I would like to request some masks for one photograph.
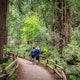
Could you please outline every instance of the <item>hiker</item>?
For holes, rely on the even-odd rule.
[[[31,59],[34,64],[34,59],[35,53],[34,55],[35,47],[33,47],[32,50],[31,50],[29,55],[31,56]]]
[[[35,57],[37,62],[38,65],[40,61],[40,59],[39,61],[40,55],[40,50],[39,46],[37,46],[34,52],[35,53]]]

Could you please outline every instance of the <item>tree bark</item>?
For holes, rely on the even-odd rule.
[[[7,16],[8,6],[9,0],[0,0],[0,63],[2,63],[3,53],[3,49],[5,44],[7,44],[7,29],[8,31],[7,26],[7,22],[6,24]]]
[[[30,9],[33,13],[34,9],[33,5],[32,0],[30,0],[30,5],[31,5]]]
[[[63,21],[63,0],[58,0],[58,15],[57,13],[58,17],[58,30],[60,38],[59,41],[59,53],[62,54],[64,44],[63,46],[63,42],[64,41],[63,34],[64,30]]]
[[[52,32],[56,33],[56,36],[59,36],[59,37],[55,39],[53,36],[53,38],[55,42],[59,42],[56,44],[55,45],[59,44],[58,45],[59,49],[59,53],[63,54],[62,53],[63,49],[66,43],[67,45],[70,40],[70,8],[69,1],[63,0],[53,0],[53,4],[54,4],[57,6],[56,11],[54,8],[53,13],[52,27]],[[56,2],[58,4],[55,4]],[[53,5],[53,6],[54,6],[55,5]],[[52,8],[53,8],[53,7],[52,6]],[[56,16],[56,17],[55,18],[55,16]],[[56,20],[56,21],[55,22],[55,20]],[[54,35],[54,34],[53,33],[53,35]],[[59,35],[57,35],[57,34],[58,34]]]
[[[66,2],[66,14],[65,18],[66,16],[65,24],[66,22],[66,28],[65,33],[66,37],[65,35],[66,46],[70,41],[70,4],[68,0]]]

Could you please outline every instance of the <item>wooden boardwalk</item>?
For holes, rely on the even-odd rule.
[[[42,67],[39,66],[35,64],[33,66],[32,62],[28,61],[24,59],[18,58],[19,66],[19,70],[18,75],[16,80],[56,80],[54,79],[53,79],[52,75],[48,72],[50,71],[48,71]]]

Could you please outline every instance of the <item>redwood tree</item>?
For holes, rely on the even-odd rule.
[[[66,28],[65,33],[66,37],[65,35],[66,46],[70,41],[70,4],[68,0],[66,1],[66,5],[65,16],[65,20]]]
[[[7,29],[8,31],[7,26],[7,22],[6,24],[7,18],[7,14],[8,8],[9,0],[0,0],[0,63],[2,63],[3,53],[3,48],[5,44],[6,46],[7,42]]]
[[[59,44],[58,45],[60,54],[61,52],[62,54],[63,48],[66,44],[67,45],[70,40],[70,4],[68,0],[53,0],[53,5],[54,7],[53,6],[53,11],[52,14],[53,12],[52,26],[52,33],[53,31],[52,35],[54,35],[59,36],[56,38],[53,36],[54,42],[55,40],[55,45]],[[54,6],[55,4],[57,7]]]

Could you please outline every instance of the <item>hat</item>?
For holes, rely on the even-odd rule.
[[[38,45],[36,48],[36,49],[40,49]]]

